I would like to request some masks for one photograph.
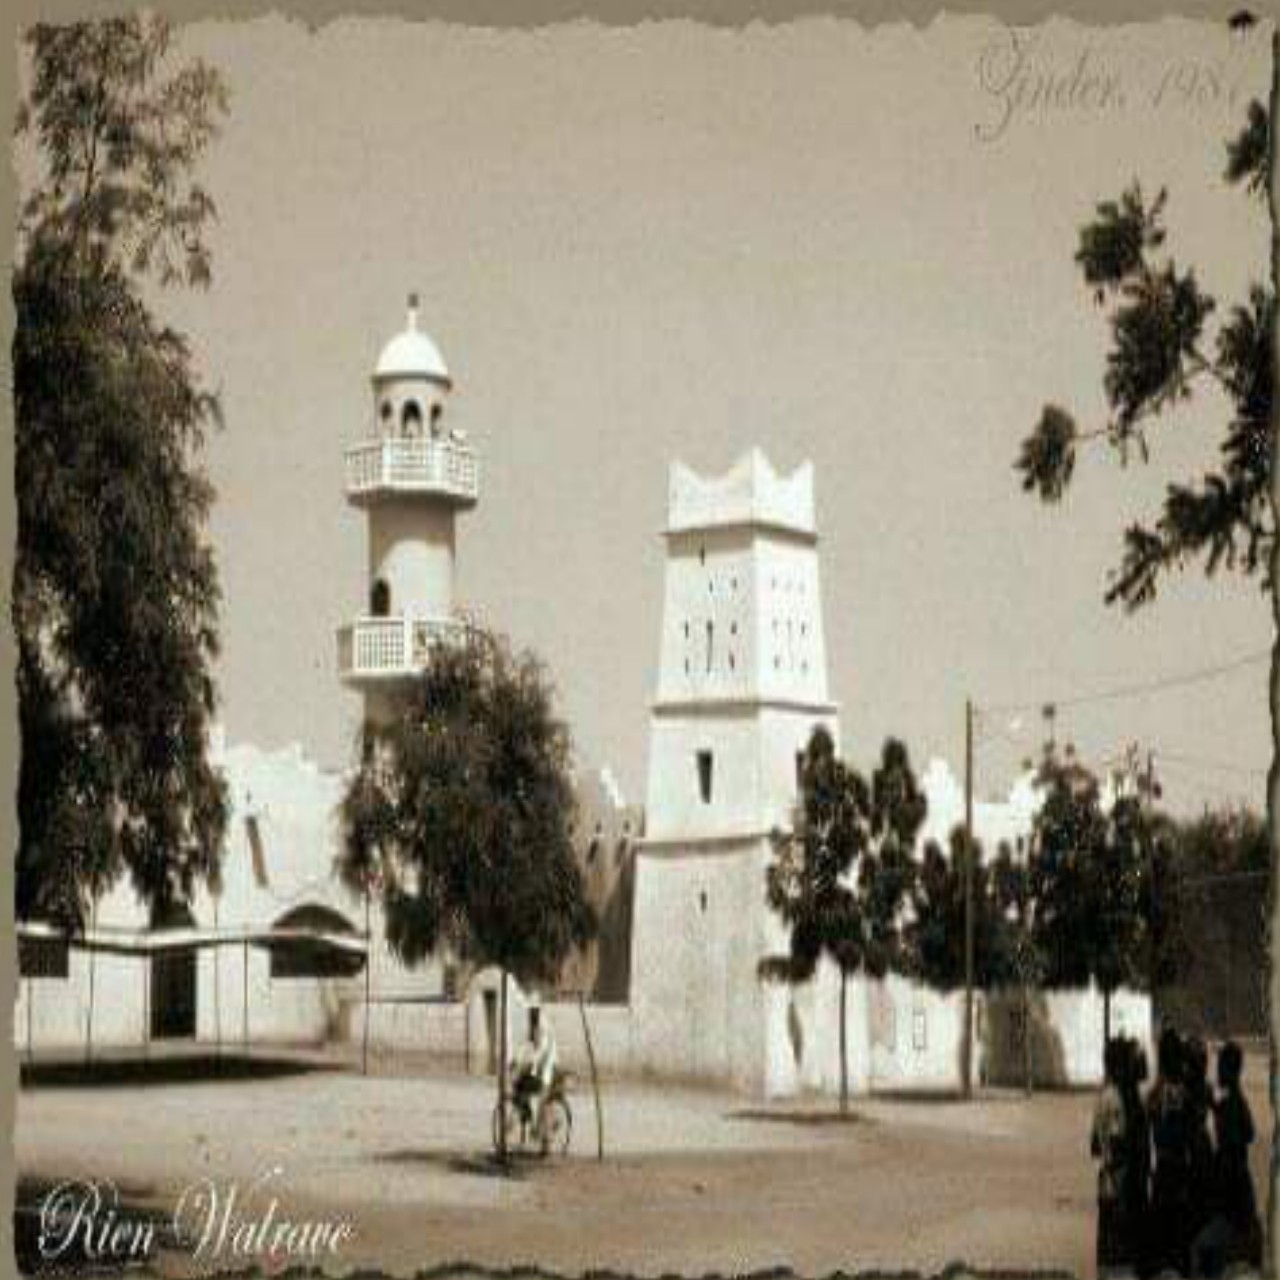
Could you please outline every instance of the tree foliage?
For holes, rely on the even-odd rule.
[[[766,869],[766,899],[789,931],[787,954],[766,957],[759,965],[763,978],[798,983],[811,979],[824,955],[836,964],[840,977],[839,1026],[841,1111],[848,1107],[848,1067],[846,995],[847,980],[859,971],[876,978],[908,966],[900,913],[914,876],[914,844],[926,816],[926,800],[914,776],[906,747],[894,738],[886,741],[870,783],[838,757],[830,733],[822,726],[814,729],[802,760],[799,796],[793,830],[774,834],[774,858]]]
[[[811,978],[824,954],[847,976],[861,971],[875,977],[905,967],[904,941],[900,925],[900,909],[913,881],[915,840],[926,815],[926,802],[913,774],[906,748],[897,740],[887,740],[870,785],[837,755],[831,735],[821,726],[813,731],[803,759],[795,829],[775,836],[774,857],[766,872],[766,899],[790,930],[789,954],[767,958],[761,970],[769,977],[800,983]]]
[[[1152,863],[1153,825],[1138,795],[1121,795],[1105,808],[1097,779],[1078,763],[1049,756],[1040,770],[1045,799],[1033,822],[1028,892],[1034,904],[1035,948],[1043,963],[1043,982],[1050,987],[1080,987],[1092,981],[1108,996],[1123,985],[1149,986],[1148,920],[1144,909],[1149,900],[1146,889]]]
[[[466,645],[438,649],[389,724],[366,724],[364,762],[351,783],[342,806],[345,837],[337,868],[344,882],[358,892],[371,891],[381,897],[391,948],[405,963],[417,963],[443,945],[465,960],[496,964],[526,983],[553,980],[562,959],[591,938],[594,922],[571,841],[575,805],[567,728],[553,714],[550,690],[541,664],[528,655],[513,656],[502,641],[477,631]]]
[[[1207,328],[1219,305],[1199,284],[1193,269],[1181,270],[1165,251],[1165,191],[1148,200],[1136,182],[1119,199],[1098,204],[1094,220],[1082,228],[1076,258],[1085,283],[1108,322],[1112,338],[1102,384],[1110,415],[1102,426],[1082,432],[1069,410],[1048,404],[1022,446],[1016,464],[1025,490],[1052,504],[1062,500],[1070,485],[1080,444],[1104,439],[1124,464],[1133,456],[1150,460],[1149,430],[1201,387],[1216,386],[1227,404],[1217,467],[1198,479],[1169,484],[1161,511],[1152,523],[1134,523],[1125,531],[1121,561],[1111,576],[1105,598],[1133,609],[1153,600],[1162,575],[1199,559],[1210,576],[1221,567],[1248,575],[1261,574],[1268,589],[1275,524],[1270,502],[1273,378],[1274,297],[1270,286],[1254,283],[1245,301],[1232,305],[1212,335]],[[1261,102],[1252,102],[1243,131],[1228,144],[1225,178],[1257,199],[1269,190],[1269,118]]]
[[[225,106],[225,89],[214,70],[192,61],[164,79],[170,36],[161,19],[134,17],[35,29],[28,36],[33,81],[19,124],[37,143],[44,178],[24,203],[13,289],[17,323],[13,348],[18,532],[11,604],[17,637],[20,744],[17,913],[79,929],[90,902],[126,872],[142,899],[160,909],[189,897],[198,881],[215,881],[227,809],[224,784],[207,759],[207,733],[216,698],[209,667],[217,651],[218,580],[204,526],[213,494],[198,461],[206,429],[218,422],[217,401],[201,388],[187,341],[154,319],[141,296],[142,274],[203,285],[210,278],[206,227],[215,209],[191,176]]]
[[[948,993],[964,985],[966,978],[965,949],[966,859],[970,844],[962,825],[952,830],[946,851],[934,840],[926,842],[910,896],[911,907],[906,932],[912,974],[929,986]],[[1014,941],[1008,919],[1007,881],[1000,878],[1000,866],[987,863],[980,841],[972,841],[973,860],[974,983],[979,989],[992,990],[1012,980],[1015,975],[1013,951]]]

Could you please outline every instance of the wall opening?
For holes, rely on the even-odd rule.
[[[378,578],[373,583],[370,592],[369,606],[371,615],[378,618],[389,617],[391,610],[391,593],[389,584],[383,578]]]
[[[365,961],[363,956],[307,940],[282,938],[278,944],[272,944],[270,952],[270,975],[272,979],[321,978],[354,976],[363,969]],[[306,904],[287,911],[273,923],[273,930],[304,930],[320,934],[355,935],[356,929],[341,913],[319,904]]]
[[[415,438],[421,435],[423,422],[422,409],[416,400],[409,400],[402,406],[400,423],[402,434],[410,438]]]
[[[196,1034],[197,992],[196,951],[189,946],[154,952],[151,958],[150,987],[150,1034],[153,1039],[192,1038]],[[194,927],[196,922],[190,911],[180,904],[173,904],[162,910],[152,912],[151,928],[158,933]]]
[[[699,792],[702,803],[710,803],[712,794],[713,774],[713,753],[708,750],[699,750],[696,757]]]
[[[69,946],[65,938],[19,937],[18,942],[19,976],[23,978],[65,980],[69,978]]]

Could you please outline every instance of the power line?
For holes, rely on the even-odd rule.
[[[1157,759],[1187,766],[1257,778],[1265,778],[1270,770],[1264,766],[1249,766],[1176,752],[1163,751],[1157,748],[1155,752]]]
[[[1022,702],[984,705],[979,709],[989,714],[1003,714],[1052,706],[1058,710],[1143,696],[1175,688],[1183,687],[1219,678],[1271,659],[1272,651],[1268,648],[1246,654],[1226,662],[1144,682],[1138,682],[1115,686],[1089,693],[1062,698]]]

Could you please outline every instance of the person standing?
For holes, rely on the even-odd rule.
[[[1170,1269],[1184,1275],[1187,1270],[1189,1250],[1190,1118],[1185,1076],[1184,1045],[1174,1028],[1167,1028],[1161,1033],[1157,1053],[1157,1077],[1148,1095],[1147,1105],[1154,1155],[1154,1164],[1151,1185],[1150,1236],[1152,1252],[1148,1261],[1155,1272]]]
[[[1216,1275],[1227,1266],[1242,1263],[1254,1269],[1262,1265],[1262,1230],[1247,1156],[1255,1134],[1250,1108],[1242,1090],[1243,1054],[1235,1041],[1226,1041],[1218,1052],[1217,1075],[1220,1094],[1212,1105],[1215,1140],[1213,1214],[1192,1245],[1192,1275]]]
[[[1126,1229],[1124,1195],[1126,1180],[1128,1138],[1122,1089],[1125,1055],[1123,1042],[1114,1038],[1108,1042],[1104,1054],[1104,1082],[1095,1106],[1090,1143],[1091,1153],[1098,1164],[1097,1194],[1098,1204],[1096,1259],[1098,1274],[1102,1276],[1130,1265],[1129,1234]]]
[[[1122,1187],[1122,1228],[1125,1256],[1135,1270],[1141,1270],[1150,1248],[1147,1233],[1149,1210],[1151,1163],[1150,1128],[1141,1090],[1147,1076],[1146,1054],[1136,1040],[1126,1039],[1120,1090],[1124,1115],[1126,1151]]]

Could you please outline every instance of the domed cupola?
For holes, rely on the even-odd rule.
[[[415,292],[409,295],[406,328],[385,344],[379,357],[373,376],[375,383],[401,378],[422,379],[436,382],[447,388],[451,387],[452,380],[440,351],[432,338],[418,327],[419,297]]]

